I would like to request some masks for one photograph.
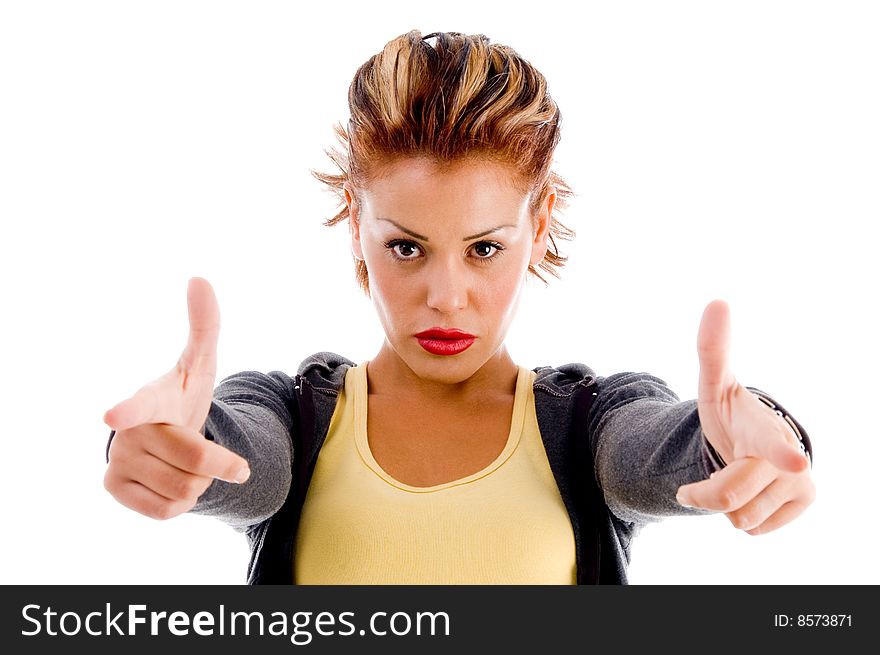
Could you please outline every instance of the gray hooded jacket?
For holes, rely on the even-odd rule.
[[[720,467],[700,429],[696,400],[681,402],[662,380],[644,373],[621,373],[600,379],[584,364],[568,364],[557,367],[539,367],[534,385],[535,407],[544,448],[574,530],[578,584],[625,584],[631,541],[643,524],[673,515],[711,513],[680,506],[674,496],[680,485],[705,479]],[[217,387],[204,430],[205,436],[241,455],[250,463],[251,477],[243,486],[215,480],[190,512],[216,517],[247,535],[251,551],[248,584],[292,584],[293,580],[296,532],[311,477],[348,368],[356,363],[337,354],[321,351],[304,360],[293,378],[277,370],[266,374],[248,370],[225,378]]]
[[[600,378],[583,363],[535,367],[534,398],[539,427],[548,460],[571,520],[575,540],[578,584],[626,584],[631,541],[643,525],[667,516],[710,514],[709,510],[682,507],[675,499],[678,486],[703,480],[723,466],[702,433],[695,400],[681,402],[663,380],[645,373],[623,372]],[[282,372],[245,371],[226,377],[218,384],[202,433],[208,438],[240,455],[250,463],[251,477],[241,485],[214,480],[190,512],[218,518],[246,536],[251,550],[247,584],[292,584],[294,580],[295,537],[311,477],[344,381],[345,371],[356,363],[332,352],[319,352],[304,360],[293,378]],[[749,386],[759,397],[769,395]]]

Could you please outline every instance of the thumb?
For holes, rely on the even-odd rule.
[[[153,419],[158,413],[161,402],[159,397],[161,393],[161,387],[153,382],[143,387],[131,397],[118,403],[104,414],[103,419],[104,423],[114,430],[119,431],[146,423],[153,422]]]
[[[216,375],[217,365],[217,345],[219,337],[220,323],[219,306],[212,287],[205,278],[195,277],[189,280],[187,298],[190,330],[187,343],[179,361],[179,366],[184,373],[210,376],[212,380]]]
[[[774,439],[767,439],[763,442],[766,448],[763,456],[779,470],[798,473],[808,469],[810,465],[808,457],[799,444],[795,445],[796,439],[788,426],[784,427],[785,437]]]
[[[701,402],[714,402],[721,399],[725,390],[736,382],[729,369],[730,327],[729,305],[723,300],[713,300],[704,310],[699,330],[697,347],[700,366],[698,396]]]
[[[769,462],[781,470],[796,473],[800,473],[809,467],[809,462],[806,456],[798,449],[787,443],[777,443],[772,446],[768,458]]]
[[[116,431],[147,423],[167,423],[175,425],[186,425],[197,432],[204,422],[210,406],[217,366],[217,347],[220,323],[218,303],[210,283],[202,278],[192,278],[189,282],[187,295],[190,329],[187,344],[175,367],[160,378],[147,384],[131,397],[119,403],[104,414],[103,421]]]

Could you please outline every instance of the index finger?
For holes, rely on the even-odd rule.
[[[199,476],[217,478],[229,482],[243,483],[250,475],[249,465],[243,457],[224,447],[185,427],[170,424],[165,426],[163,438],[150,440],[144,447],[146,451],[177,468]]]
[[[767,487],[778,477],[779,472],[769,461],[759,458],[747,457],[735,460],[719,471],[715,472],[709,479],[679,487],[677,498],[682,505],[724,512],[733,511],[743,506]]]

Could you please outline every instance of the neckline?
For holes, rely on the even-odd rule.
[[[392,486],[403,491],[414,493],[429,493],[467,484],[489,475],[501,466],[515,451],[521,437],[529,388],[530,370],[518,364],[516,386],[510,426],[505,446],[496,458],[484,468],[461,478],[426,487],[413,486],[398,480],[385,471],[375,459],[369,445],[367,430],[368,396],[367,371],[368,360],[348,370],[347,375],[354,375],[353,383],[354,395],[354,422],[355,440],[358,452],[363,462],[379,477]]]

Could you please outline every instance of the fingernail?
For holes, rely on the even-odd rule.
[[[680,505],[685,506],[683,507],[693,508],[693,505],[689,504],[689,501],[686,500],[684,495],[680,493],[676,494],[676,499]]]
[[[248,479],[250,475],[250,471],[249,467],[245,466],[238,470],[234,476],[233,479],[234,482],[239,484],[243,483]]]

